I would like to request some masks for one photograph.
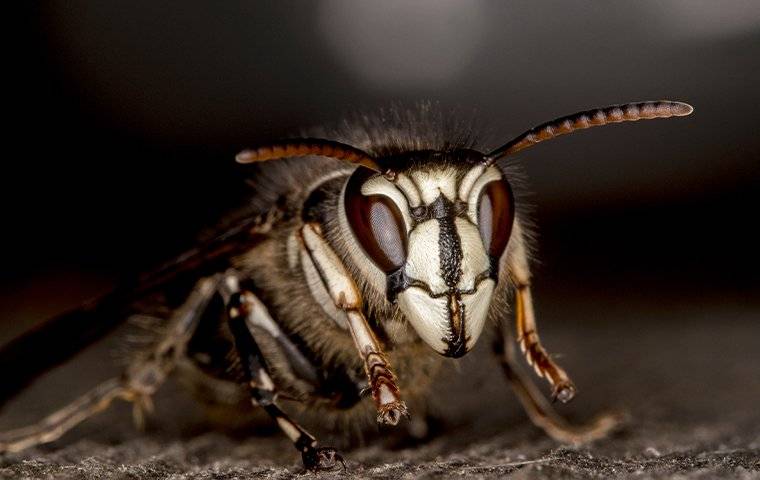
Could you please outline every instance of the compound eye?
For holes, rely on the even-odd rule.
[[[481,191],[478,203],[477,215],[479,229],[486,250],[491,257],[499,258],[504,251],[510,237],[514,218],[513,194],[509,185],[505,180],[501,179],[486,184]]]
[[[403,266],[407,256],[407,235],[403,216],[393,201],[388,197],[381,195],[363,195],[360,190],[361,182],[355,182],[351,179],[346,191],[346,213],[350,226],[362,247],[367,254],[384,273],[390,273]]]

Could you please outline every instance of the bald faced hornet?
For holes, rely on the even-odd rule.
[[[443,357],[459,358],[472,350],[488,324],[498,327],[496,351],[505,374],[531,419],[558,442],[579,443],[605,436],[615,425],[615,417],[603,416],[586,426],[571,426],[558,416],[533,384],[518,371],[506,319],[511,302],[516,339],[529,365],[553,387],[552,397],[566,403],[576,395],[575,385],[540,343],[532,303],[526,226],[517,209],[507,168],[498,161],[535,144],[580,129],[620,122],[689,115],[693,108],[681,102],[661,101],[625,104],[581,112],[539,125],[487,154],[469,144],[422,132],[416,121],[368,122],[330,140],[319,138],[293,139],[241,152],[236,158],[240,164],[253,164],[255,189],[247,212],[197,248],[99,301],[60,317],[4,347],[0,355],[3,364],[20,366],[5,379],[4,399],[45,368],[30,352],[32,344],[51,332],[72,348],[95,336],[84,333],[126,314],[123,306],[160,293],[182,279],[193,287],[167,313],[162,334],[145,350],[139,352],[122,376],[109,380],[34,426],[0,434],[0,452],[12,452],[50,441],[119,398],[133,402],[138,419],[151,404],[150,398],[177,365],[190,365],[204,375],[240,386],[254,405],[266,411],[300,452],[306,469],[331,469],[344,459],[332,448],[322,446],[280,407],[285,399],[332,416],[372,411],[378,422],[394,426],[410,412],[405,401],[425,395],[425,383]],[[52,350],[47,360],[55,363],[71,352]]]

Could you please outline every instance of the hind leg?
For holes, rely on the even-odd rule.
[[[0,433],[0,452],[17,452],[36,445],[52,442],[81,422],[108,408],[115,399],[122,399],[133,403],[135,419],[139,427],[144,420],[144,411],[150,411],[152,405],[151,398],[169,374],[178,360],[185,352],[185,348],[210,300],[214,294],[219,280],[214,277],[202,279],[198,282],[184,304],[173,312],[166,331],[160,340],[148,351],[134,360],[121,377],[109,379],[63,408],[55,412],[34,425]]]

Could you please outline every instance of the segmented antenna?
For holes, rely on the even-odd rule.
[[[325,139],[305,138],[271,144],[240,152],[236,157],[237,162],[243,164],[294,157],[299,157],[315,155],[338,159],[350,163],[364,166],[378,172],[383,172],[373,157],[361,150],[349,145]]]
[[[528,130],[514,139],[485,156],[487,166],[493,164],[496,160],[515,153],[538,143],[579,130],[615,123],[690,115],[693,111],[693,106],[682,102],[662,100],[615,105],[581,112],[555,119]]]

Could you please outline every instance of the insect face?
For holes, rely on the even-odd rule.
[[[484,165],[482,155],[467,151],[444,153],[438,152],[413,152],[407,168],[394,167],[395,174],[390,178],[363,168],[358,169],[349,181],[345,193],[345,213],[354,237],[368,261],[386,277],[382,288],[390,302],[395,302],[423,340],[440,354],[459,358],[472,348],[483,330],[498,277],[499,260],[507,245],[514,217],[514,212],[511,188],[497,167]]]

